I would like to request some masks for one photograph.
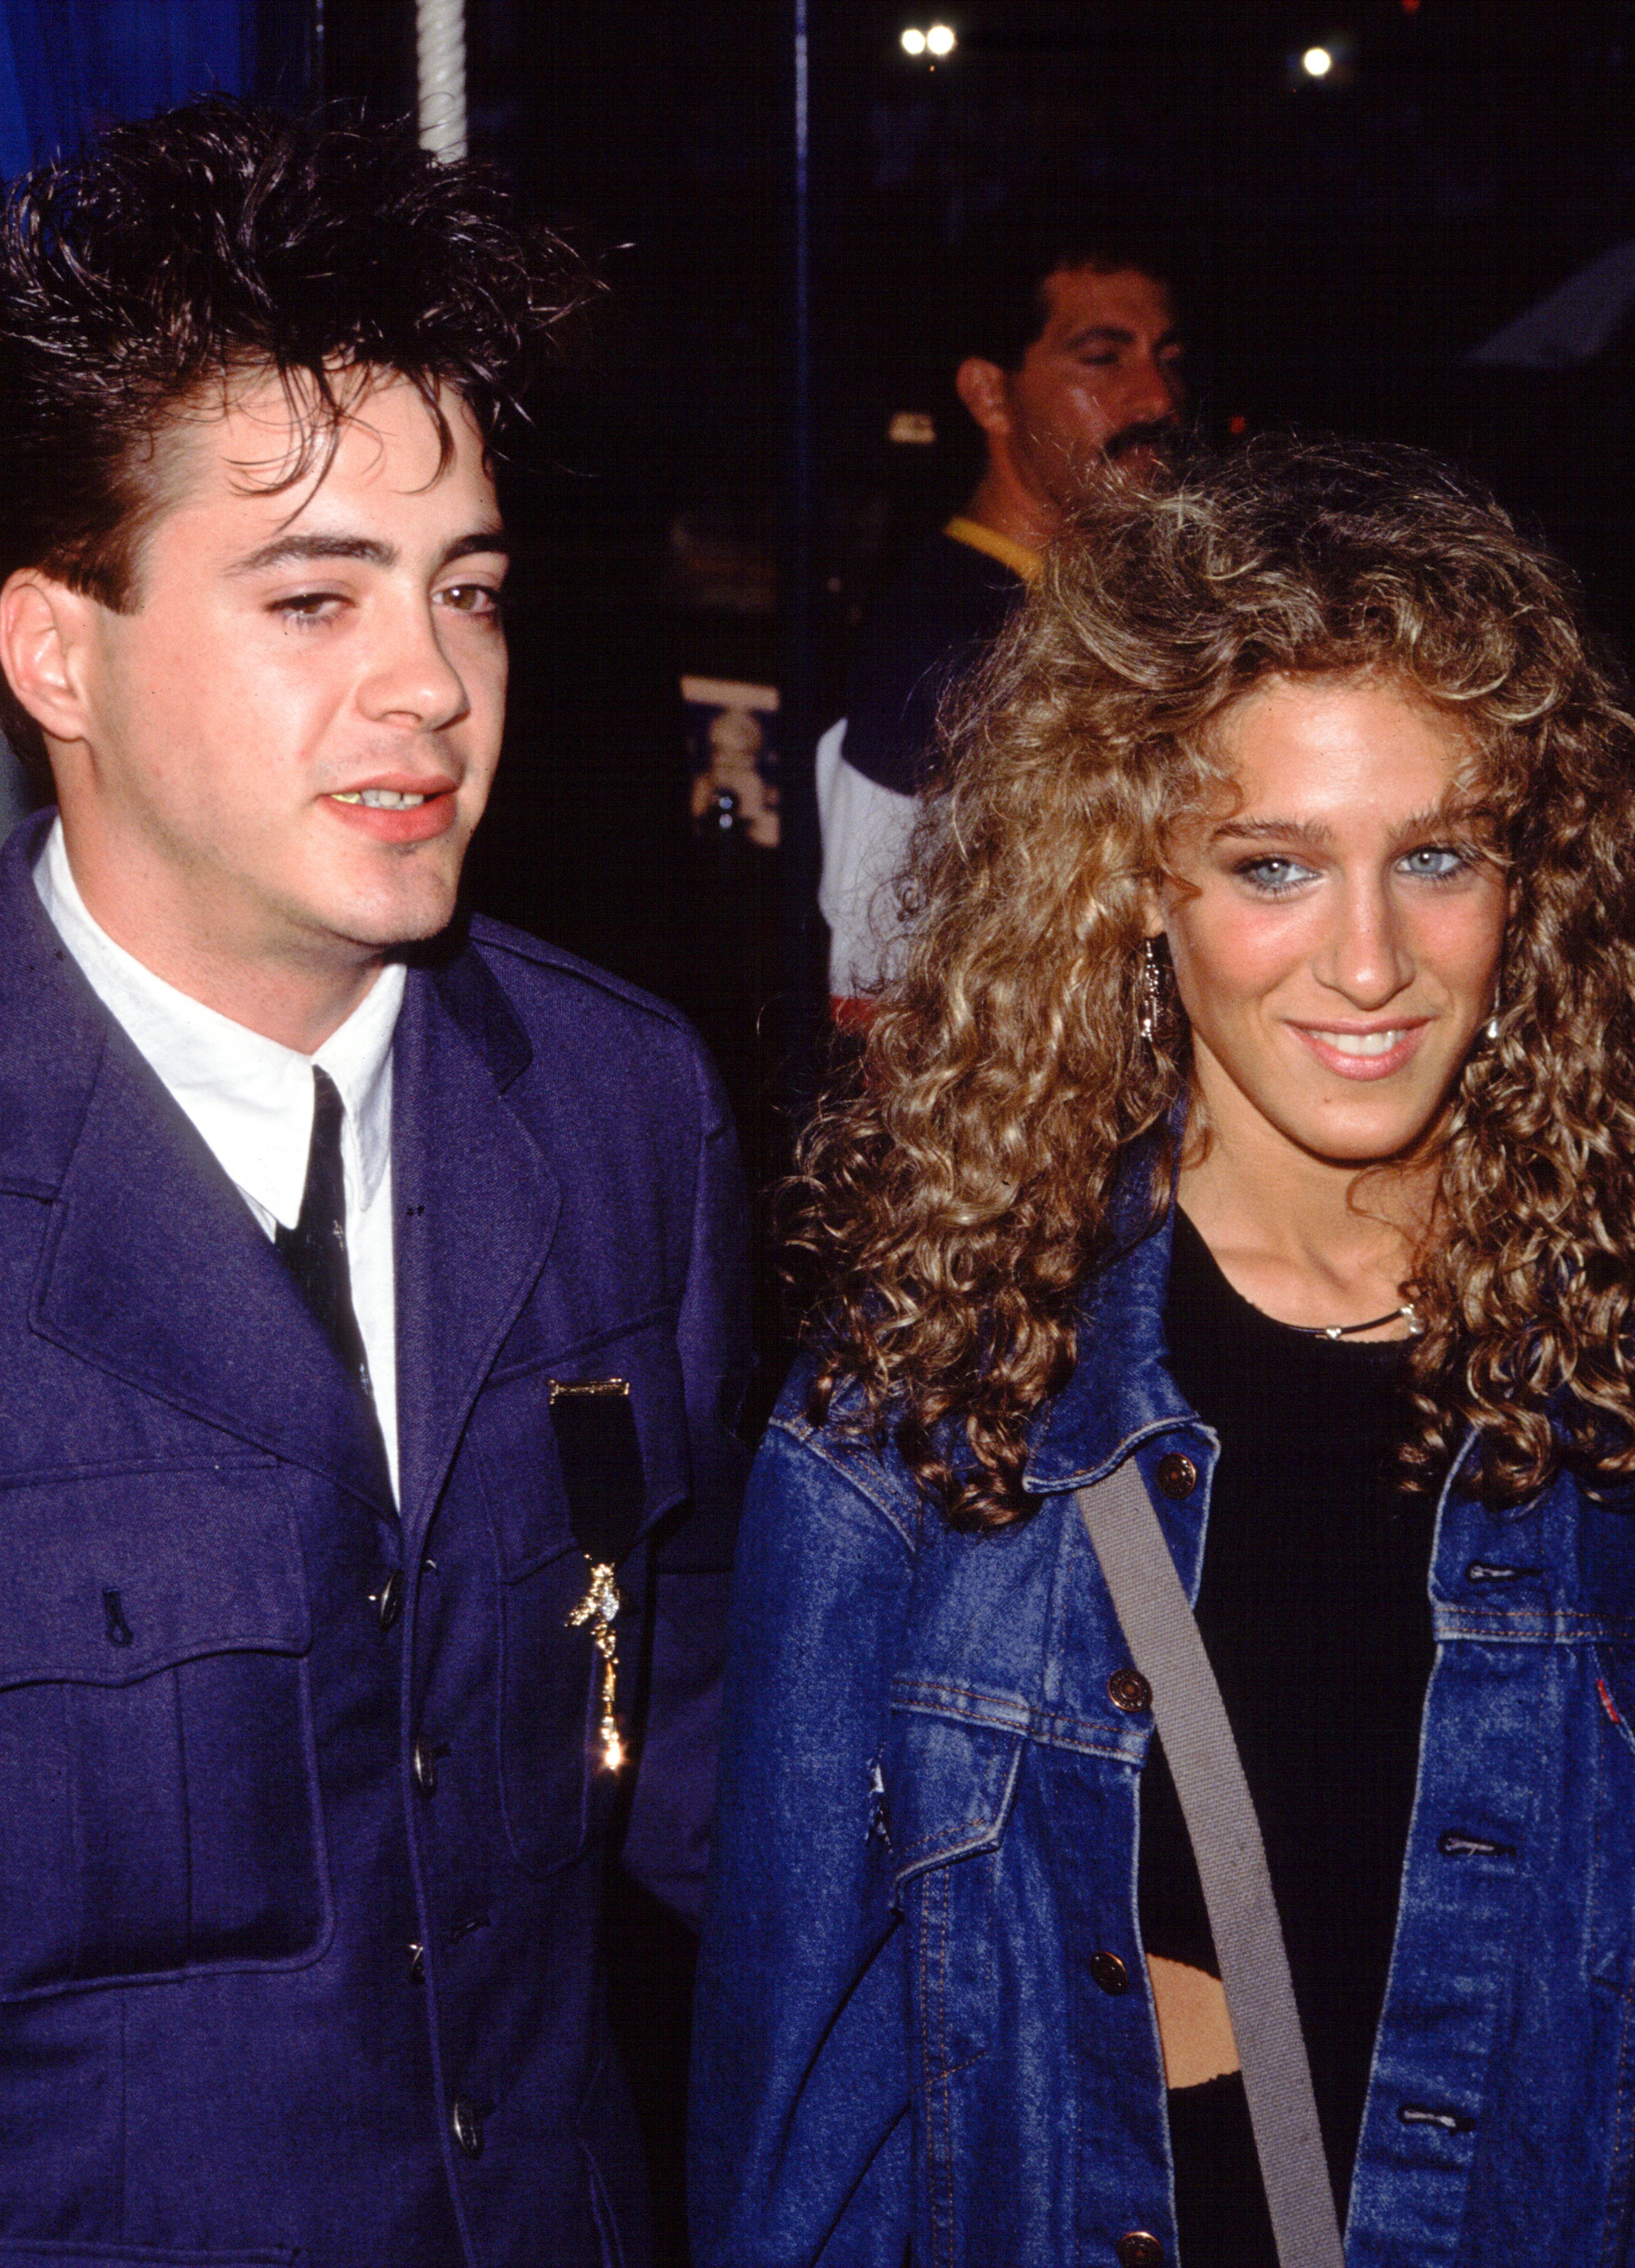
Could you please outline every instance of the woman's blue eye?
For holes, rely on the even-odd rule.
[[[1448,847],[1430,845],[1419,848],[1406,854],[1400,863],[1409,873],[1418,877],[1436,880],[1447,879],[1464,869],[1468,862],[1465,853]]]
[[[1270,857],[1246,862],[1237,869],[1239,875],[1264,894],[1275,895],[1294,887],[1309,877],[1310,870],[1298,862],[1287,858]]]

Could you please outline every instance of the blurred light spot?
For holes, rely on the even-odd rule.
[[[901,35],[901,46],[909,55],[917,56],[924,53],[927,46],[926,34],[917,27],[904,28]]]
[[[1411,15],[1418,13],[1420,6],[1420,0],[1401,0],[1402,12]]]
[[[1245,416],[1240,413],[1231,415],[1227,421],[1227,431],[1234,436],[1241,435],[1247,431],[1248,421]]]
[[[887,430],[887,438],[890,443],[921,446],[935,445],[936,431],[933,418],[927,413],[904,410],[893,414]]]
[[[925,34],[925,46],[932,54],[939,57],[946,56],[953,52],[956,45],[956,36],[953,29],[945,24],[934,23]]]
[[[1319,46],[1314,46],[1304,52],[1301,57],[1301,68],[1309,77],[1320,79],[1329,75],[1333,67],[1333,55],[1328,48]]]

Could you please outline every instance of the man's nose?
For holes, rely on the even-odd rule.
[[[447,656],[438,635],[436,616],[428,602],[407,600],[387,610],[380,622],[378,643],[359,692],[359,703],[368,716],[381,722],[397,722],[424,732],[440,729],[462,716],[469,706],[465,684]]]
[[[1134,394],[1129,408],[1133,421],[1160,422],[1175,416],[1183,404],[1185,393],[1183,375],[1175,362],[1148,351],[1136,365]]]

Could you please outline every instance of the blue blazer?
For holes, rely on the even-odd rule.
[[[689,1027],[662,1005],[532,939],[484,923],[410,970],[395,1046],[394,1152],[401,1512],[340,1359],[226,1176],[65,954],[31,883],[44,819],[20,828],[0,858],[0,2268],[298,2263],[306,2268],[637,2268],[648,2251],[639,2145],[603,2017],[594,1953],[606,1844],[616,1827],[627,1866],[684,1913],[699,1897],[712,1791],[718,1659],[740,1458],[729,1430],[744,1372],[743,1207],[733,1138],[716,1080]],[[621,1568],[620,1712],[638,1742],[630,1790],[596,1767],[597,1674],[590,1630],[567,1622],[586,1585],[554,1440],[551,1381],[627,1380],[639,1454],[640,1541]]]

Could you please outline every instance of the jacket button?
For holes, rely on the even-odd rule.
[[[1119,2239],[1115,2248],[1119,2268],[1163,2268],[1164,2256],[1162,2246],[1155,2237],[1145,2231],[1131,2231]]]
[[[1151,1709],[1153,1695],[1149,1683],[1139,1672],[1131,1668],[1123,1668],[1112,1673],[1108,1681],[1108,1694],[1116,1707],[1126,1713],[1138,1713]]]
[[[1101,1949],[1092,1955],[1088,1965],[1093,1980],[1105,1992],[1113,1996],[1123,1995],[1129,1985],[1129,1974],[1126,1965],[1121,1958],[1108,1950]]]
[[[1196,1486],[1198,1476],[1197,1467],[1192,1459],[1183,1454],[1173,1452],[1165,1454],[1158,1461],[1154,1472],[1155,1482],[1162,1494],[1171,1501],[1181,1502],[1189,1496]]]
[[[452,2129],[458,2146],[468,2157],[475,2160],[481,2156],[483,2147],[483,2134],[481,2108],[460,2097],[455,2101],[452,2109]]]
[[[401,1570],[394,1569],[387,1576],[380,1589],[371,1596],[381,1632],[389,1633],[401,1616],[403,1596],[403,1580]]]
[[[446,1745],[433,1746],[423,1741],[416,1741],[411,1754],[411,1764],[414,1778],[422,1793],[429,1797],[436,1793],[438,1779],[438,1759],[448,1754]]]

